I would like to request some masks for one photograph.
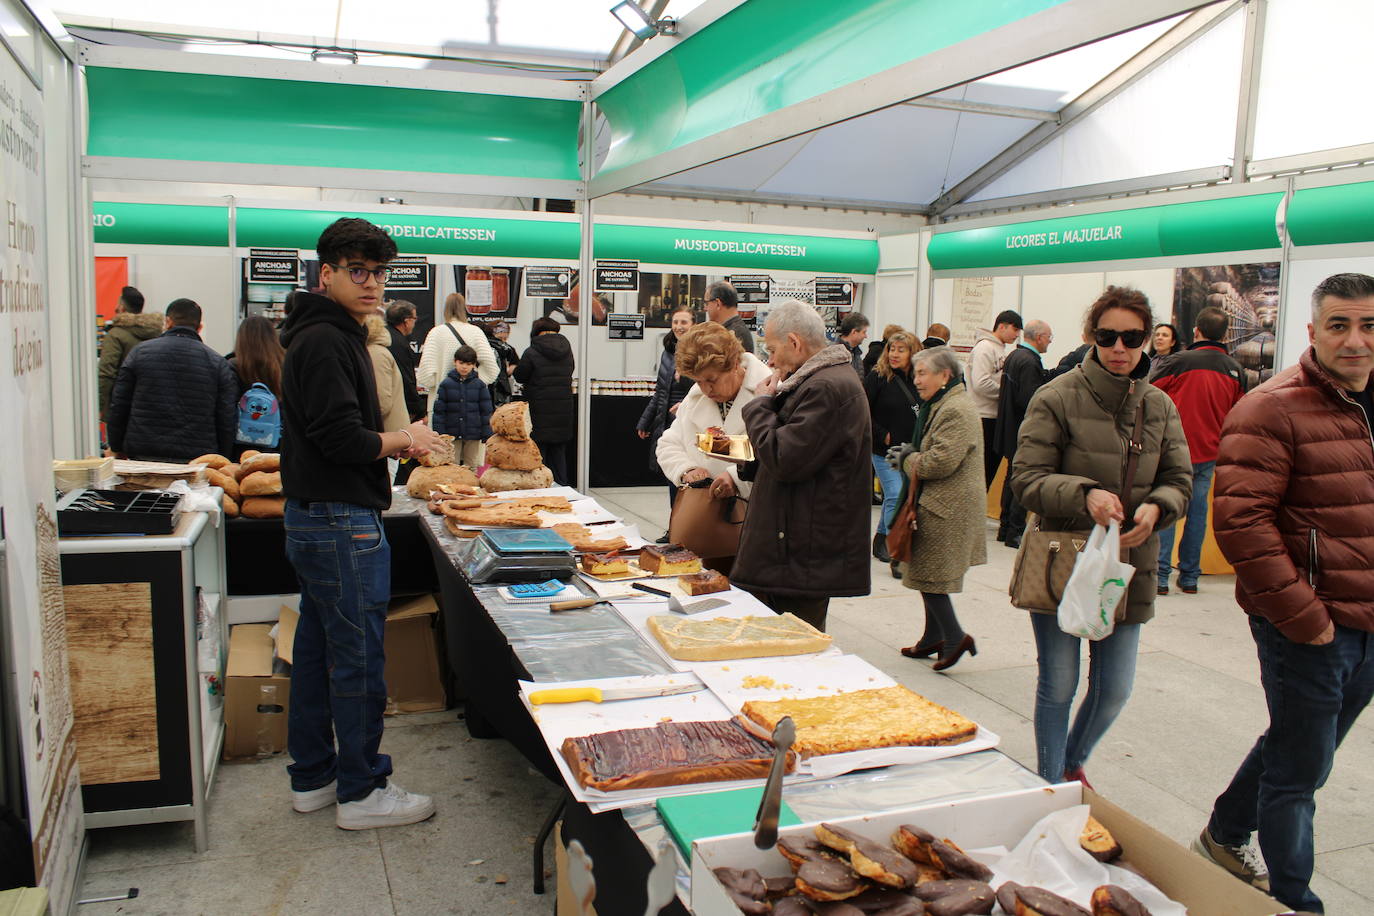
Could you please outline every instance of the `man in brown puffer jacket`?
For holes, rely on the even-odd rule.
[[[98,408],[102,420],[107,410],[118,372],[134,347],[141,342],[158,337],[163,333],[165,319],[161,313],[143,313],[145,298],[135,287],[125,286],[123,290],[115,313],[101,345],[98,372]]]
[[[1312,347],[1293,365],[1242,399],[1225,420],[1217,466],[1213,524],[1219,546],[1236,571],[1236,600],[1249,615],[1271,721],[1215,804],[1211,818],[1192,848],[1243,879],[1264,887],[1264,872],[1247,843],[1257,829],[1271,894],[1292,908],[1322,914],[1324,905],[1312,890],[1314,792],[1326,782],[1338,746],[1374,694],[1374,438],[1371,374],[1374,370],[1374,276],[1341,273],[1325,279],[1313,293]]]

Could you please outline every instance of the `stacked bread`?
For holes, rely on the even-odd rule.
[[[205,466],[207,482],[224,490],[223,508],[228,517],[283,518],[285,499],[283,495],[280,468],[280,455],[249,450],[242,454],[240,463],[233,463],[221,454],[206,454],[189,462]]]
[[[553,475],[542,462],[542,456],[538,447],[531,438],[532,425],[527,402],[515,401],[502,406],[493,413],[490,422],[494,435],[487,441],[486,454],[490,466],[480,479],[481,485],[488,493],[549,487],[553,485]]]

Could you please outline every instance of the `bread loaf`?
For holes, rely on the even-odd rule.
[[[528,404],[522,401],[512,401],[495,410],[490,419],[491,428],[496,435],[515,441],[525,441],[530,439],[532,428]]]
[[[517,490],[546,488],[553,486],[553,476],[547,467],[542,466],[530,471],[509,470],[491,467],[481,476],[481,485],[489,493]]]
[[[407,491],[410,496],[417,498],[428,498],[432,489],[444,484],[456,486],[477,486],[478,482],[475,474],[467,466],[450,464],[437,467],[419,467],[412,473],[407,483]]]
[[[192,464],[201,464],[206,466],[211,469],[220,470],[231,463],[228,458],[220,455],[211,453],[196,458],[187,463]]]
[[[532,471],[542,466],[542,455],[537,445],[531,440],[512,440],[499,435],[494,435],[486,443],[486,456],[489,464],[500,469],[524,471]]]
[[[226,517],[235,518],[240,515],[240,509],[237,501],[226,494],[222,499],[222,508]]]
[[[237,501],[240,496],[240,487],[235,478],[222,471],[207,467],[206,473],[207,481],[211,486],[217,486],[224,490],[227,499]]]
[[[240,508],[242,516],[249,518],[284,518],[285,497],[279,496],[261,496],[259,497],[248,497],[244,499]]]
[[[245,497],[264,496],[274,496],[282,494],[282,482],[280,472],[254,471],[243,478],[239,483],[240,494]]]
[[[453,436],[440,433],[438,445],[426,454],[415,459],[420,464],[425,467],[438,467],[455,464],[456,456]]]
[[[246,462],[251,458],[263,454],[258,450],[249,449],[241,453],[239,457],[239,462]]]
[[[242,460],[236,476],[240,483],[250,474],[258,472],[275,472],[280,470],[280,455],[275,453],[266,453]]]

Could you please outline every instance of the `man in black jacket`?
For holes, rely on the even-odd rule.
[[[202,309],[191,299],[177,299],[167,307],[164,334],[135,346],[118,371],[106,416],[110,448],[116,455],[143,460],[182,462],[209,453],[231,455],[237,429],[238,381],[229,363],[200,340]]]
[[[377,310],[397,246],[383,230],[362,219],[342,218],[325,229],[317,244],[324,295],[301,292],[284,326],[282,481],[286,498],[286,552],[301,584],[300,616],[294,644],[288,741],[294,810],[312,812],[336,803],[336,825],[353,830],[415,823],[434,815],[433,800],[390,783],[391,757],[379,752],[385,706],[383,632],[390,591],[390,551],[380,517],[391,501],[386,458],[393,455],[420,456],[436,446],[439,438],[421,421],[395,432],[384,432],[364,321]]]
[[[410,338],[417,322],[417,313],[414,304],[404,300],[395,300],[387,307],[386,320],[390,336],[389,349],[402,376],[403,392],[409,417],[412,422],[422,418],[426,413],[424,400],[417,391],[416,378],[416,367],[418,360],[418,353]]]
[[[1043,366],[1041,356],[1051,346],[1053,335],[1048,323],[1033,319],[1025,325],[1022,341],[1004,361],[994,439],[995,448],[1008,459],[1008,479],[1014,461],[1020,427],[1033,394],[1051,377]],[[1019,547],[1026,523],[1026,511],[1015,498],[1009,485],[1004,484],[1001,501],[1001,521],[999,525],[998,540],[1015,549]]]
[[[723,281],[715,281],[708,286],[704,298],[704,309],[708,320],[719,323],[736,335],[746,353],[754,353],[754,338],[746,322],[738,313],[738,294],[730,283]]]

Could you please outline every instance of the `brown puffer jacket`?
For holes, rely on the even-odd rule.
[[[1374,632],[1374,442],[1361,406],[1322,369],[1310,347],[1297,366],[1288,368],[1243,398],[1231,411],[1223,427],[1217,466],[1213,513],[1215,536],[1223,553],[1236,570],[1236,600],[1246,612],[1267,618],[1290,640],[1305,643],[1319,636],[1329,622]]]
[[[1158,504],[1162,513],[1155,531],[1174,524],[1184,511],[1191,493],[1192,471],[1187,442],[1176,407],[1170,397],[1147,383],[1148,361],[1143,358],[1130,378],[1108,373],[1091,349],[1081,365],[1043,385],[1032,399],[1021,427],[1011,475],[1012,490],[1023,506],[1041,516],[1044,530],[1090,532],[1094,525],[1086,509],[1086,493],[1097,487],[1122,495],[1129,439],[1133,430],[1137,405],[1144,401],[1143,442],[1131,494],[1122,497],[1128,520],[1142,502]],[[1127,594],[1126,623],[1141,624],[1153,618],[1159,545],[1157,532],[1130,551],[1128,560],[1136,569]]]
[[[732,578],[734,584],[754,592],[815,599],[868,594],[871,584],[870,536],[872,467],[870,418],[865,392],[850,364],[849,350],[837,343],[817,353],[779,386],[777,394],[753,398],[742,409],[743,420],[758,461],[745,468],[754,481]]]

